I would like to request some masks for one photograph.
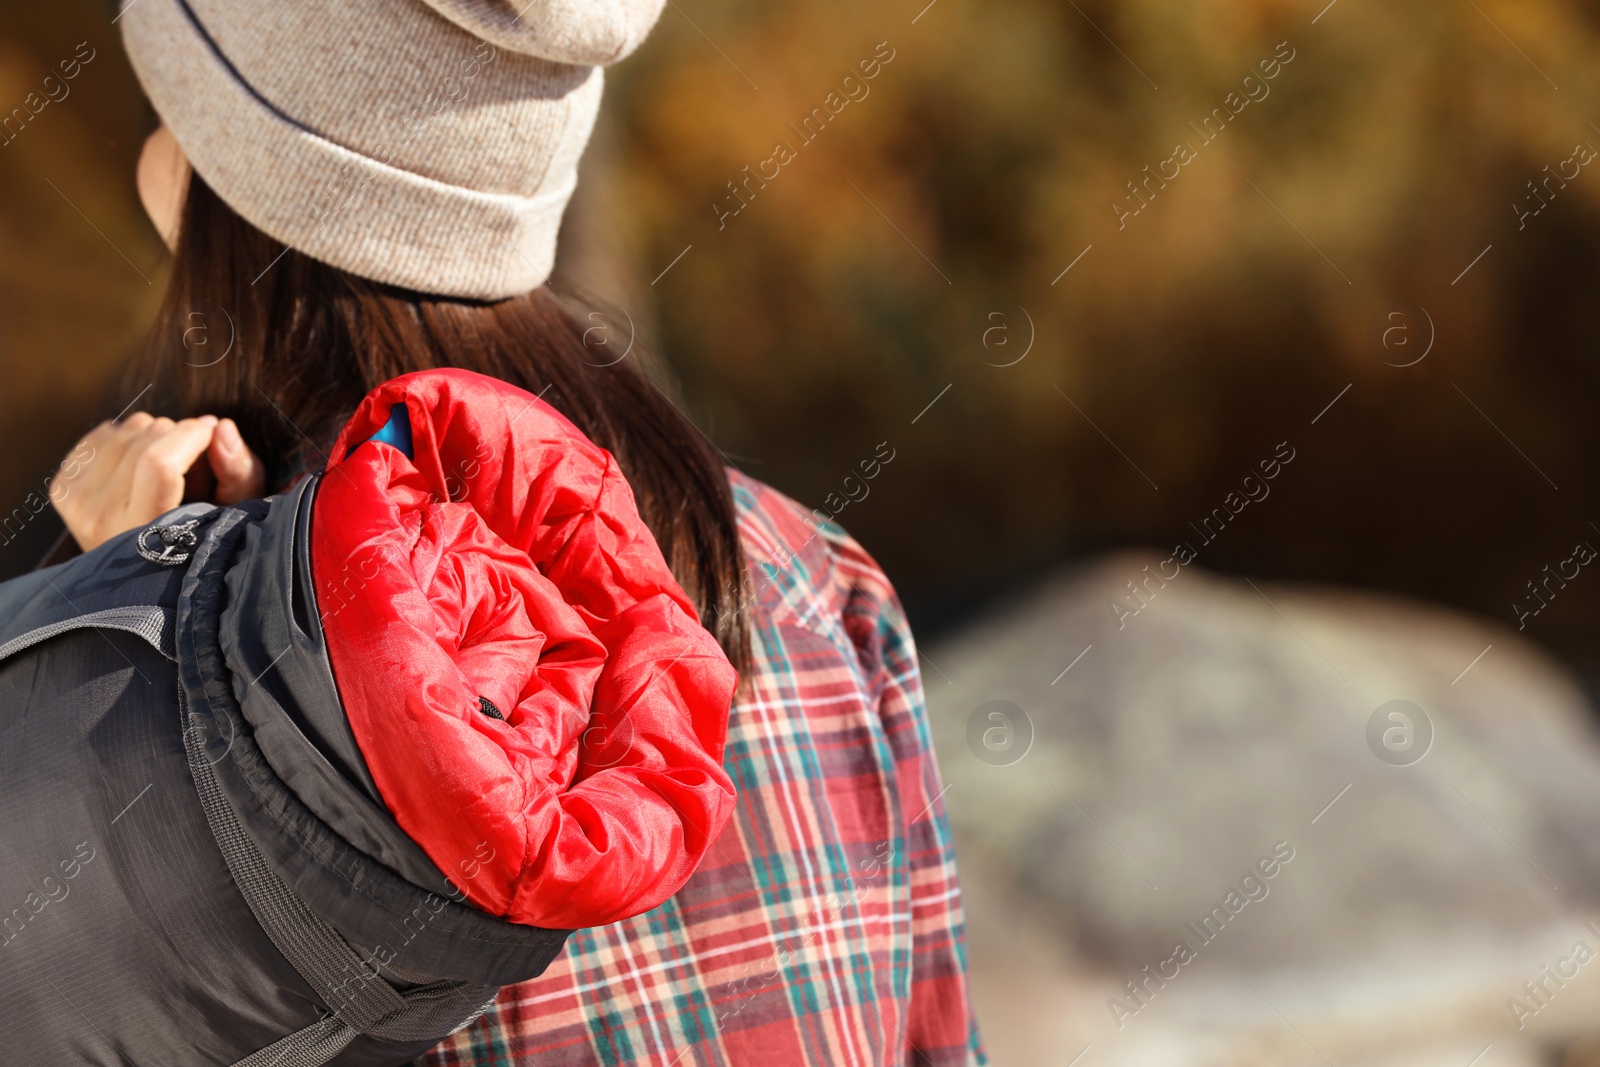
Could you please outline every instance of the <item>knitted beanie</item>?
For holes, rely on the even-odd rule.
[[[440,295],[491,300],[527,292],[545,281],[552,268],[560,219],[575,186],[578,162],[593,127],[602,90],[602,68],[632,52],[655,24],[665,0],[127,0],[119,16],[128,53],[142,86],[197,172],[235,211],[270,236],[322,262],[380,282]]]

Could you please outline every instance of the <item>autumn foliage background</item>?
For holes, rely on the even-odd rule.
[[[1298,457],[1199,557],[1210,569],[1401,591],[1513,623],[1527,583],[1600,533],[1593,460],[1600,452],[1600,368],[1594,345],[1600,176],[1586,168],[1520,229],[1512,205],[1580,143],[1599,145],[1600,11],[1560,0],[1403,3],[1309,0],[893,2],[673,0],[653,40],[611,78],[607,111],[563,245],[564,280],[611,302],[606,328],[662,351],[682,381],[686,408],[734,463],[819,508],[886,442],[895,457],[837,517],[884,565],[925,636],[1058,565],[1110,546],[1147,543],[1165,554],[1285,440]],[[88,39],[99,58],[0,154],[0,498],[11,503],[40,488],[77,435],[127,402],[116,372],[152,316],[166,256],[138,208],[131,175],[139,144],[152,125],[101,0],[0,8],[0,112],[21,104],[50,67]],[[1112,206],[1285,41],[1295,59],[1123,229]],[[1574,581],[1528,628],[1593,679],[1600,579]],[[869,86],[803,148],[791,130],[882,45],[894,53]],[[782,141],[797,155],[731,219],[713,207]],[[4,574],[29,568],[54,532],[42,519],[0,545]],[[1401,356],[1378,340],[1402,308],[1416,344]],[[1425,360],[1404,368],[1426,338],[1422,310],[1437,334]]]

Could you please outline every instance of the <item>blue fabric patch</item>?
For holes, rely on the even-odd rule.
[[[409,459],[414,459],[414,452],[412,430],[406,406],[402,403],[393,405],[388,422],[367,441],[387,444],[399,450]]]

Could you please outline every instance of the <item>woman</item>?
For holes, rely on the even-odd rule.
[[[409,372],[460,367],[541,396],[616,461],[670,570],[741,679],[722,758],[738,794],[731,818],[677,894],[646,914],[576,933],[543,976],[505,988],[485,1014],[427,1056],[432,1064],[964,1064],[983,1061],[967,994],[961,907],[911,635],[891,586],[871,558],[843,531],[730,467],[633,359],[616,360],[546,286],[558,227],[598,105],[602,67],[633,51],[658,17],[662,0],[624,0],[608,7],[473,0],[350,0],[334,4],[259,4],[244,0],[134,0],[120,17],[132,62],[164,125],[149,139],[137,174],[142,201],[176,255],[171,284],[130,392],[170,418],[136,413],[90,432],[51,492],[71,535],[84,550],[145,527],[189,497],[231,503],[286,488],[347,453],[350,415],[380,385]]]

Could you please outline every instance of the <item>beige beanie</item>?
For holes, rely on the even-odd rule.
[[[658,18],[665,0],[400,0],[127,0],[119,16],[128,53],[146,93],[199,174],[235,211],[272,237],[318,260],[373,280],[431,293],[489,300],[525,293],[543,283],[552,269],[560,220],[575,185],[578,162],[592,130],[602,90],[602,68],[636,49]]]

